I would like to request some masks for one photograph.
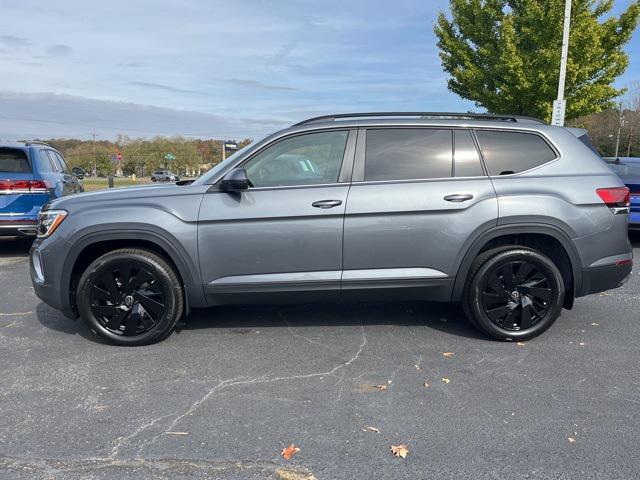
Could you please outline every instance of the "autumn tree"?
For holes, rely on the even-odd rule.
[[[443,68],[450,76],[448,83],[449,90],[491,112],[528,115],[546,119],[551,117],[552,101],[556,98],[559,73],[565,0],[450,0],[451,14],[440,13],[434,29],[437,36]],[[608,15],[613,6],[613,0],[573,0],[565,94],[568,119],[613,107],[614,99],[625,92],[611,84],[627,67],[629,58],[622,48],[630,39],[637,25],[640,12],[640,1],[634,1],[619,17]]]

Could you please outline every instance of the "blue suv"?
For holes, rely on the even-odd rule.
[[[84,191],[81,181],[84,176],[84,171],[78,167],[71,171],[60,153],[49,145],[39,142],[26,142],[8,143],[2,142],[0,146],[0,236],[36,236],[38,215],[42,206],[51,200],[67,195]]]

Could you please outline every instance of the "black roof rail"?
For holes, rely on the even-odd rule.
[[[41,145],[50,146],[50,144],[46,142],[39,140],[28,140],[24,142],[25,144],[25,146],[37,145]]]
[[[417,117],[421,119],[427,118],[438,119],[456,119],[479,120],[488,120],[512,122],[538,123],[542,124],[547,123],[542,120],[532,117],[516,115],[508,115],[481,113],[438,112],[367,112],[363,113],[347,113],[327,115],[310,118],[295,124],[292,126],[299,126],[314,123],[334,121],[340,119],[378,117],[380,118],[391,117]]]

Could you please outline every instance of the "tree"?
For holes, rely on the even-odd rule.
[[[449,90],[491,112],[529,115],[550,120],[552,103],[556,99],[560,61],[565,0],[450,0],[451,20],[441,11],[434,27],[437,36],[443,68],[451,77],[448,81]],[[630,39],[637,25],[640,12],[640,2],[636,0],[619,17],[609,16],[603,21],[598,20],[612,9],[614,0],[573,0],[565,94],[568,119],[614,107],[614,98],[624,93],[624,89],[616,89],[611,83],[628,67],[628,57],[622,48]]]

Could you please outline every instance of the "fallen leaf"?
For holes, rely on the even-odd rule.
[[[448,384],[450,383],[450,379],[446,377],[442,377],[441,379],[443,383]]]
[[[594,322],[590,324],[593,326],[599,326],[599,323]]]
[[[406,458],[406,457],[409,452],[408,447],[405,445],[398,445],[396,446],[392,446],[390,447],[391,451],[395,457],[400,458]]]
[[[525,346],[525,343],[523,342],[517,342],[516,344],[519,346]]]
[[[455,355],[454,352],[444,352],[442,355],[447,358],[450,358],[454,356]]]
[[[293,443],[287,447],[282,450],[281,454],[285,460],[290,460],[292,456],[300,451],[300,448],[295,446]]]
[[[424,384],[423,382],[423,386],[426,388],[429,388],[430,386],[430,384],[426,382]]]
[[[569,444],[570,443],[575,443],[576,441],[577,440],[573,437],[568,437]]]
[[[370,426],[367,426],[361,430],[368,432],[373,432],[378,433],[380,432],[378,428]]]
[[[165,434],[169,435],[184,436],[188,435],[189,434],[188,432],[170,431],[169,432],[165,432]]]
[[[372,387],[380,391],[384,391],[388,389],[388,384],[380,384],[378,385],[372,385]]]

